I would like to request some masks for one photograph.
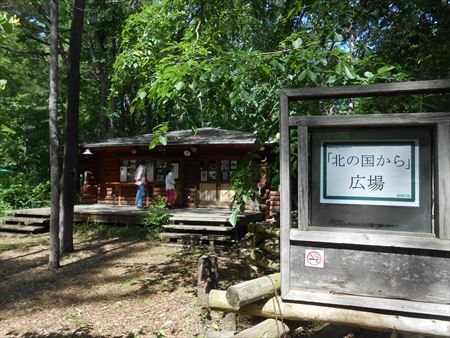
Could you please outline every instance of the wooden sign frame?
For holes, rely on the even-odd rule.
[[[374,311],[391,311],[442,318],[450,316],[450,306],[445,291],[438,293],[437,300],[428,295],[429,289],[421,290],[417,283],[422,278],[449,278],[450,272],[440,265],[449,266],[450,260],[450,112],[434,113],[388,114],[347,116],[289,116],[289,102],[295,101],[422,94],[450,92],[450,80],[434,80],[360,86],[349,86],[326,88],[285,89],[280,92],[280,151],[281,205],[280,210],[281,232],[281,253],[282,296],[284,301],[315,303],[332,306],[368,309]],[[363,128],[424,127],[431,127],[433,147],[433,179],[434,217],[433,230],[431,234],[356,229],[312,227],[310,223],[310,183],[308,154],[310,150],[309,139],[312,130],[332,128]],[[359,294],[357,285],[349,292],[335,292],[317,287],[309,289],[301,286],[313,284],[322,277],[327,268],[327,257],[327,251],[333,252],[332,256],[349,261],[346,255],[356,253],[360,261],[365,263],[380,264],[375,255],[388,257],[390,264],[398,264],[400,269],[405,257],[411,257],[411,267],[420,260],[432,266],[415,280],[411,290],[422,292],[422,298],[402,298],[383,293],[378,297],[364,291]],[[291,209],[290,132],[293,128],[298,132],[298,226],[292,228]],[[315,255],[305,255],[315,251],[318,263],[322,258],[325,263],[324,268],[315,270],[309,277],[304,277],[305,261],[307,269],[313,269]],[[334,275],[330,271],[329,279],[343,277]],[[345,268],[350,270],[355,268],[351,264]],[[407,280],[402,287],[409,286]],[[303,277],[302,283],[296,281]],[[442,270],[447,270],[441,276]],[[354,271],[360,273],[365,270]]]

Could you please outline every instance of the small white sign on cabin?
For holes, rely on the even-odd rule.
[[[120,166],[120,182],[127,182],[127,166]]]
[[[320,178],[320,203],[396,206],[419,207],[419,148],[417,140],[397,141],[322,141],[320,164],[321,173]]]

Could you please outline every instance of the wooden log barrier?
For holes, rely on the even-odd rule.
[[[280,273],[277,273],[243,282],[229,287],[226,292],[226,296],[228,303],[232,305],[232,307],[240,307],[247,304],[254,302],[261,299],[268,298],[274,295],[274,292],[280,289],[281,281]]]
[[[289,332],[289,327],[285,324],[278,320],[274,319],[267,319],[262,322],[250,328],[244,330],[233,336],[239,338],[256,338],[254,337],[263,338],[275,338],[282,337]]]
[[[227,312],[237,311],[241,314],[269,318],[280,317],[280,310],[278,307],[278,302],[280,305],[282,318],[285,320],[304,321],[318,321],[329,322],[340,325],[350,325],[366,329],[371,329],[389,332],[393,331],[406,334],[421,334],[426,336],[439,338],[448,337],[450,330],[450,322],[442,320],[418,318],[369,312],[367,311],[336,308],[314,305],[294,303],[285,303],[280,299],[277,301],[273,298],[249,304],[240,308],[233,307],[227,302],[226,295],[226,291],[212,290],[209,299],[209,305],[211,309]]]

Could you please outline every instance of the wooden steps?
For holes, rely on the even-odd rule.
[[[0,223],[0,234],[3,233],[28,233],[32,234],[43,233],[48,231],[48,227],[44,225],[34,225],[12,224],[4,224]]]
[[[165,243],[169,244],[190,245],[200,245],[219,246],[228,245],[233,242],[231,235],[201,234],[203,233],[182,233],[168,232],[164,232],[159,234],[161,240]]]
[[[191,231],[196,232],[221,232],[219,233],[228,232],[232,232],[233,228],[234,227],[228,226],[221,226],[199,225],[194,225],[174,224],[170,224],[168,225],[163,225],[164,230],[165,229],[170,229],[170,230],[187,232]]]
[[[49,226],[49,218],[45,216],[39,214],[35,215],[31,214],[27,214],[21,215],[19,210],[18,212],[14,212],[12,216],[0,217],[0,235],[5,236],[23,234],[21,235],[30,234],[35,234],[48,232]]]
[[[164,232],[160,233],[160,238],[165,244],[174,245],[197,245],[220,246],[229,246],[236,242],[239,237],[239,230],[242,230],[242,226],[238,227],[233,227],[227,220],[222,217],[212,217],[208,218],[195,216],[197,217],[171,217],[172,224],[163,225]]]
[[[36,224],[41,224],[48,223],[48,218],[36,217],[23,217],[11,216],[9,217],[2,217],[1,216],[0,221],[4,223],[14,223],[27,225]]]

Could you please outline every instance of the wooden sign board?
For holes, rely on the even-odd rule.
[[[381,115],[289,117],[289,102],[293,100],[424,93],[422,92],[450,91],[450,80],[365,86],[290,90],[281,92],[281,169],[281,258],[282,296],[284,301],[303,302],[376,311],[386,311],[448,320],[450,313],[450,165],[450,113],[385,114]],[[298,129],[298,218],[294,227],[291,217],[291,183],[292,171],[289,153],[291,129]]]

